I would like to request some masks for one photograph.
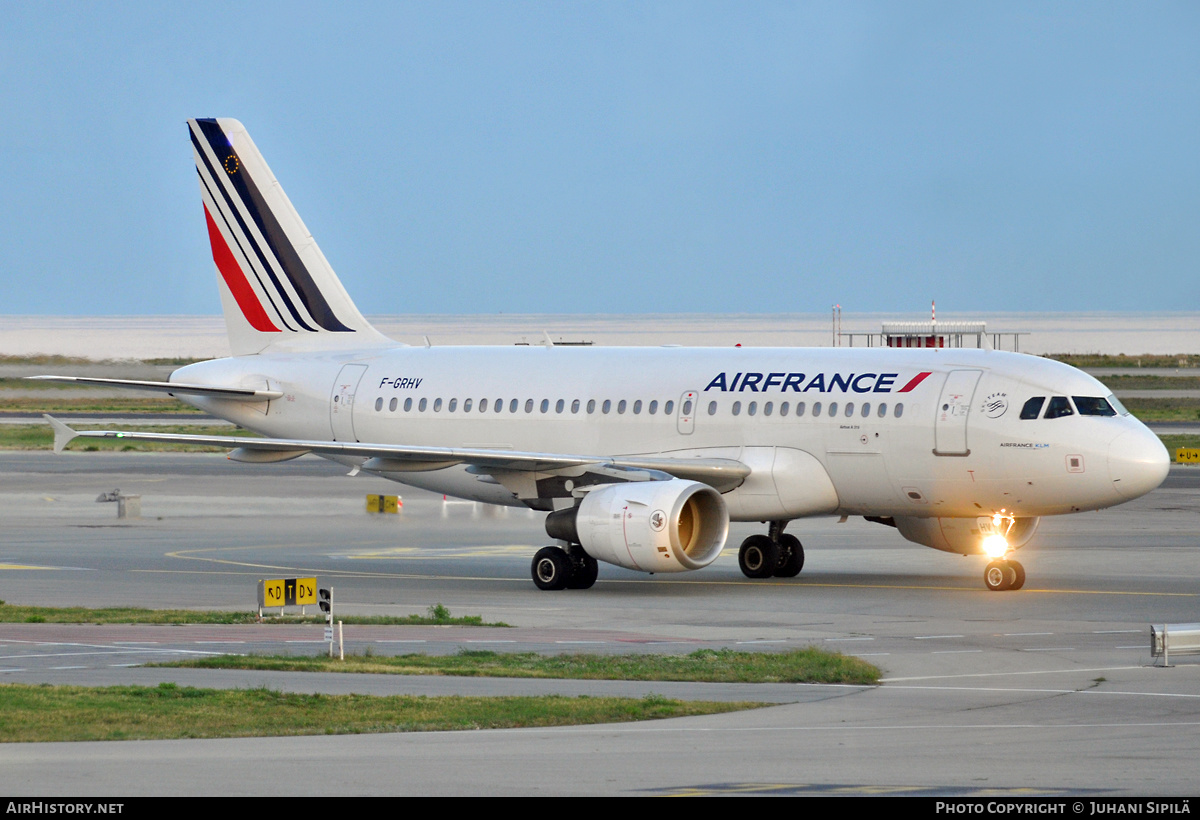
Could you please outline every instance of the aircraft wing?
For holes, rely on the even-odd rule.
[[[473,466],[478,472],[496,475],[504,473],[543,473],[578,467],[639,471],[647,474],[644,478],[678,478],[702,482],[724,492],[739,486],[751,472],[750,467],[734,459],[657,456],[602,456],[529,452],[476,448],[453,448],[293,439],[278,439],[114,431],[77,431],[50,415],[43,415],[55,432],[54,451],[59,454],[73,438],[126,439],[133,441],[169,442],[231,448],[238,451],[262,454],[261,459],[251,457],[238,460],[283,460],[309,453],[367,458],[361,468],[381,472],[413,472],[439,469],[463,464]]]
[[[25,377],[30,380],[50,381],[71,384],[130,389],[179,394],[207,396],[235,401],[258,402],[282,398],[282,391],[247,388],[218,387],[206,385],[152,381],[81,377],[46,375]]]

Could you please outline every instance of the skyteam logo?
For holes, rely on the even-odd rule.
[[[981,408],[988,418],[997,418],[1003,415],[1008,408],[1007,394],[1004,392],[997,392],[986,397],[983,402]]]
[[[760,373],[756,372],[736,373],[730,378],[726,372],[720,373],[709,382],[703,391],[736,392],[766,392],[774,389],[783,392],[806,393],[812,391],[820,393],[836,392],[873,393],[905,393],[914,389],[932,373],[927,371],[917,374],[901,387],[896,388],[895,383],[901,374],[895,373],[833,373],[829,374],[821,373],[810,376],[804,373],[791,372]]]

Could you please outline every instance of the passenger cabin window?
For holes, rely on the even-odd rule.
[[[448,403],[448,412],[455,412],[457,405],[457,399],[451,398]]]
[[[1113,416],[1117,415],[1116,411],[1105,398],[1073,396],[1072,399],[1080,415],[1089,416]]]
[[[1069,401],[1066,396],[1055,396],[1050,399],[1044,418],[1050,419],[1068,416],[1074,414]]]
[[[398,403],[398,398],[392,397],[389,403],[389,411],[393,412],[396,411]]]
[[[718,407],[716,401],[711,401],[708,406],[708,413],[711,417],[716,414]]]
[[[1045,397],[1039,396],[1028,399],[1024,405],[1020,414],[1020,419],[1025,420],[1038,418],[1043,405],[1045,402]]]
[[[376,399],[375,405],[375,409],[377,412],[382,410],[383,404],[383,399],[384,398],[380,397]]]
[[[663,411],[665,415],[671,415],[674,410],[674,401],[670,400],[665,402]]]

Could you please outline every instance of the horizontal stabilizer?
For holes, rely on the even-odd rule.
[[[282,391],[268,390],[258,390],[250,388],[217,387],[205,385],[151,381],[45,375],[25,377],[30,380],[36,380],[92,386],[132,389],[173,394],[198,395],[235,401],[258,402],[282,398]]]
[[[47,414],[43,414],[43,418],[52,426],[54,433],[54,451],[57,455],[62,452],[68,443],[78,435],[75,431],[64,423]]]

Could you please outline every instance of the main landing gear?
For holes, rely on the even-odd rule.
[[[598,576],[598,562],[584,551],[581,546],[573,544],[564,549],[557,546],[548,546],[538,550],[532,561],[531,574],[535,585],[541,590],[587,589],[593,586]]]
[[[1022,588],[1025,582],[1026,576],[1023,566],[1015,560],[1000,559],[991,561],[986,567],[984,573],[985,584],[990,591],[1018,590]]]
[[[804,553],[802,545],[798,538],[782,532],[787,522],[771,522],[769,533],[750,536],[742,544],[739,550],[739,565],[745,577],[757,579],[773,577],[793,578],[800,573],[804,564]]]

